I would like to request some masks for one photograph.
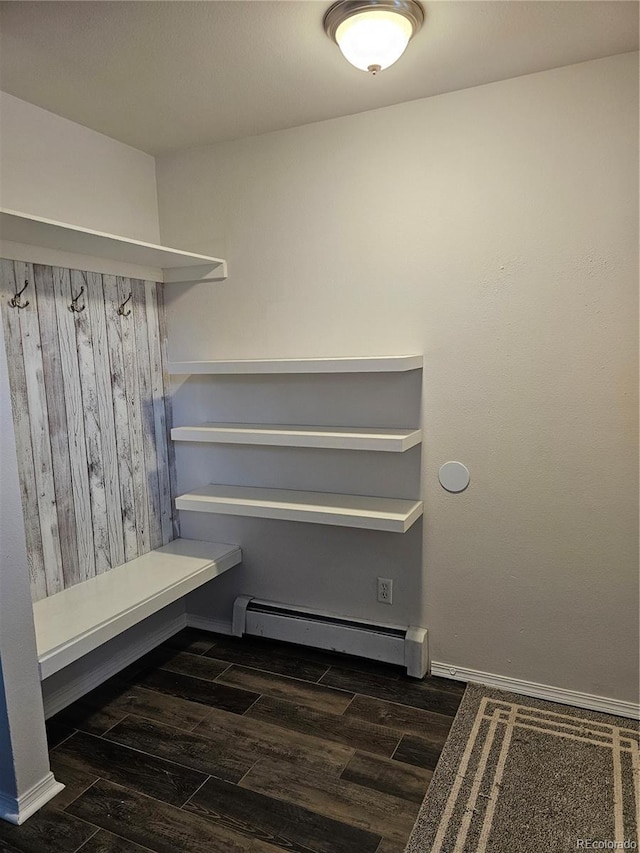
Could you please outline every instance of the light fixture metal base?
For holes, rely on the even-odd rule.
[[[339,0],[326,11],[323,23],[326,34],[336,43],[336,33],[339,26],[347,19],[358,13],[376,10],[394,12],[408,19],[412,26],[414,36],[424,23],[425,16],[424,9],[417,0]]]

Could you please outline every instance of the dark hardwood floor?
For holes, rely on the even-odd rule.
[[[402,853],[465,688],[460,683],[437,678],[409,680],[400,668],[264,640],[230,638],[187,629],[48,721],[51,767],[66,789],[20,828],[0,821],[0,853],[283,853]]]

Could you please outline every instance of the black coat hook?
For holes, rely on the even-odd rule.
[[[72,300],[70,305],[68,307],[71,312],[79,313],[85,310],[86,304],[78,307],[77,302],[82,296],[84,292],[84,286],[82,286],[80,292],[74,298],[72,295]]]
[[[132,313],[131,310],[125,312],[125,307],[132,297],[132,293],[130,292],[129,296],[125,299],[119,307],[117,311],[117,315],[127,317]]]
[[[24,286],[21,290],[16,292],[13,297],[9,301],[9,306],[15,308],[22,309],[26,307],[30,304],[28,300],[21,304],[20,301],[20,297],[24,291],[25,291],[29,284],[28,280],[25,280]]]

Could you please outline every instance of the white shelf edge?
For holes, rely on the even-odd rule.
[[[41,680],[46,678],[151,615],[241,562],[242,556],[239,546],[182,539],[178,539],[132,561],[54,595],[35,602],[33,606]],[[138,586],[145,588],[145,594],[128,599],[129,589],[132,572],[137,574]],[[159,555],[167,581],[160,586],[153,586],[154,573],[161,570]],[[167,569],[169,561],[176,568]]]
[[[346,428],[334,427],[281,425],[207,423],[197,426],[185,426],[173,428],[171,432],[172,441],[279,446],[396,452],[405,452],[422,441],[421,429]]]
[[[162,268],[165,283],[192,283],[204,281],[222,281],[228,276],[226,262],[222,259],[163,246],[78,226],[8,209],[0,209],[0,238],[9,241],[120,261],[143,266]]]
[[[283,359],[253,359],[170,362],[168,368],[170,374],[178,375],[193,374],[267,374],[290,373],[350,373],[373,372],[403,372],[423,368],[423,355],[414,354],[409,355],[346,357]]]
[[[182,510],[335,525],[399,533],[405,533],[423,513],[423,503],[419,501],[327,493],[219,485],[208,485],[177,497],[175,503],[177,509]]]

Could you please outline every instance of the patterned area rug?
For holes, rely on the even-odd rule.
[[[537,700],[479,685],[470,685],[466,692],[406,849],[407,853],[566,853],[583,850],[639,850],[638,815],[640,808],[640,776],[639,725],[634,721]]]

